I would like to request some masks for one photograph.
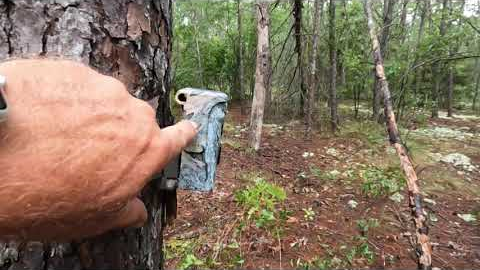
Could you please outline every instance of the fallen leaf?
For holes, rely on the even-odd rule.
[[[295,217],[289,217],[286,222],[289,223],[298,223],[298,219]]]

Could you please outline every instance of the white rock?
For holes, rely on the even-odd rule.
[[[315,156],[314,155],[314,153],[310,152],[304,152],[302,155],[302,157],[307,158]]]
[[[395,193],[389,197],[389,199],[395,202],[400,203],[404,200],[404,196],[398,192]]]
[[[412,131],[413,134],[422,135],[438,138],[445,139],[455,139],[462,140],[475,136],[473,133],[468,132],[461,130],[455,129],[451,129],[447,127],[435,127],[431,128],[423,128]]]
[[[433,200],[428,198],[424,198],[423,201],[432,205],[436,205],[436,202]]]
[[[471,164],[471,159],[465,155],[464,155],[460,153],[453,153],[442,157],[441,160],[442,162],[451,164],[457,167],[459,167],[467,171],[471,172],[475,170],[475,166]]]
[[[328,148],[326,152],[328,154],[332,156],[337,156],[338,153],[337,152],[335,148]]]
[[[477,220],[475,216],[472,214],[458,214],[456,215],[465,221],[468,222],[473,222]]]
[[[350,208],[354,209],[358,206],[358,202],[357,202],[354,200],[349,200],[347,203]]]
[[[329,172],[329,175],[333,177],[335,177],[339,175],[341,173],[337,170],[333,170]]]

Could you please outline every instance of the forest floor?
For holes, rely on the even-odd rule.
[[[232,108],[225,125],[222,154],[214,191],[210,193],[178,192],[178,219],[167,229],[165,238],[166,268],[250,268],[254,269],[271,268],[391,268],[412,269],[416,267],[416,258],[412,244],[414,231],[407,202],[407,193],[395,152],[389,145],[382,126],[366,120],[360,122],[344,119],[339,133],[335,135],[327,132],[315,134],[310,140],[304,139],[301,121],[265,125],[261,151],[257,153],[248,148],[247,117],[241,116],[237,108]],[[433,265],[442,269],[480,268],[480,118],[462,114],[450,119],[443,115],[433,122],[426,117],[416,117],[417,121],[401,132],[413,158],[425,200],[424,206],[429,218],[430,234],[433,250]]]

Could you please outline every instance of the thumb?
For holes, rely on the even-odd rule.
[[[148,216],[145,205],[140,199],[135,197],[135,198],[128,202],[125,207],[114,216],[110,220],[105,222],[110,228],[108,229],[117,229],[131,227],[141,227],[146,221]]]

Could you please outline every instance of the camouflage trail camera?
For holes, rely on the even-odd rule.
[[[199,126],[199,131],[193,142],[182,152],[180,162],[180,170],[178,180],[178,187],[187,190],[210,191],[214,188],[214,181],[216,173],[216,169],[219,162],[221,149],[221,138],[223,131],[224,120],[226,112],[228,97],[225,93],[207,90],[189,88],[185,88],[178,91],[175,98],[177,103],[182,105],[183,114],[183,118],[196,122]]]

